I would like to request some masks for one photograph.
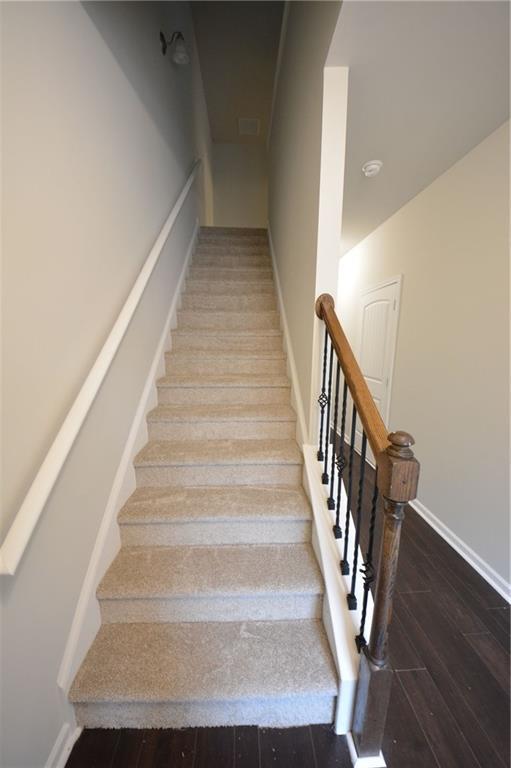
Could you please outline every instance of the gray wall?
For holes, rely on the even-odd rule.
[[[193,66],[179,69],[161,55],[158,36],[161,27],[168,33],[179,27],[193,46],[193,30],[187,3],[35,3],[3,3],[2,77],[3,187],[2,213],[3,285],[3,427],[2,535],[14,517],[43,458],[102,345],[194,161],[200,134],[210,134],[207,125],[197,126],[196,92],[202,88]]]
[[[189,6],[184,3],[36,3],[2,3],[3,169],[3,416],[4,528],[8,525],[105,339],[189,173],[196,154],[194,140],[201,132],[194,123],[194,102],[204,96],[192,90],[193,68],[177,69],[161,56],[158,39],[160,26],[169,34],[179,27],[193,46]],[[80,590],[121,455],[165,321],[198,212],[196,193],[190,194],[120,348],[53,491],[15,576],[2,578],[2,658],[1,765],[7,768],[42,768],[64,723],[72,723],[72,710],[57,689],[57,677]]]
[[[269,222],[297,372],[299,386],[307,423],[309,419],[312,361],[317,251],[323,86],[323,71],[340,7],[339,2],[292,2],[290,6],[274,108],[269,153]]]
[[[266,148],[263,144],[213,143],[212,148],[214,188],[214,226],[255,227],[267,227],[267,195],[268,177]]]

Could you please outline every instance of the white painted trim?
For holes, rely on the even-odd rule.
[[[268,123],[266,145],[267,150],[269,149],[273,122],[273,118],[276,96],[280,75],[280,71],[281,67],[286,36],[288,18],[291,4],[291,0],[286,0],[284,7],[281,25],[277,58],[273,83],[272,98],[269,121]]]
[[[0,549],[0,574],[13,575],[16,570],[63,466],[115,356],[175,222],[196,176],[201,160],[197,160],[157,239],[152,248],[125,302],[105,343],[87,376],[56,437],[37,473]]]
[[[287,358],[287,371],[291,380],[292,390],[292,404],[297,414],[297,440],[300,445],[307,442],[307,431],[303,403],[293,349],[289,329],[281,287],[271,232],[268,224],[268,237],[277,294],[281,326],[284,338],[284,348]]]
[[[155,381],[159,371],[163,374],[166,348],[170,338],[169,334],[171,327],[175,327],[181,293],[197,240],[199,225],[196,221],[183,266],[176,287],[165,323],[162,331],[117,470],[96,539],[71,626],[56,682],[66,698],[85,651],[90,645],[100,625],[99,607],[96,598],[96,589],[101,579],[120,547],[120,539],[117,521],[118,512],[135,488],[135,475],[133,467],[133,458],[147,440],[146,414],[156,403]]]
[[[62,727],[59,733],[44,768],[64,768],[74,745],[82,731],[82,727],[74,727],[67,721]]]
[[[351,732],[346,735],[348,747],[353,768],[386,768],[386,764],[381,750],[378,756],[364,757],[359,757],[357,753]]]
[[[509,603],[511,603],[511,585],[485,561],[468,545],[461,539],[446,525],[420,501],[416,499],[409,504],[438,534],[464,558],[471,567],[475,570]]]
[[[335,732],[339,734],[347,734],[351,728],[360,660],[355,644],[355,637],[359,632],[363,594],[363,583],[359,577],[355,591],[359,607],[354,611],[348,611],[346,596],[350,590],[351,576],[342,576],[339,565],[343,555],[344,539],[336,540],[331,529],[335,521],[334,512],[327,508],[328,487],[321,483],[321,465],[317,460],[316,447],[311,445],[303,445],[304,461],[304,487],[309,497],[313,512],[313,547],[325,582],[325,594],[323,614],[323,620],[334,660],[339,674],[339,687],[334,725]],[[373,600],[369,593],[366,622],[366,636],[370,633],[373,611]],[[340,518],[344,525],[346,510],[346,495],[343,487],[341,497]],[[350,517],[349,542],[355,542],[355,527]],[[350,545],[348,552],[351,561],[354,546]],[[362,563],[362,553],[359,546],[358,554],[359,562]]]

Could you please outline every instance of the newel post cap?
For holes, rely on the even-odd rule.
[[[318,318],[323,319],[323,306],[330,306],[333,310],[335,307],[335,302],[333,298],[330,294],[324,293],[317,298],[315,305],[315,311]]]
[[[414,438],[407,432],[398,430],[389,434],[388,438],[390,445],[387,449],[388,454],[397,458],[404,459],[412,459],[414,455],[411,448],[415,443]]]
[[[420,466],[413,453],[411,447],[414,443],[414,438],[408,433],[401,430],[388,434],[389,445],[380,455],[378,459],[378,487],[385,498],[396,503],[406,503],[416,498]]]

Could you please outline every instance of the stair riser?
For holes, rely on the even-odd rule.
[[[276,620],[320,619],[322,608],[322,595],[299,595],[275,593],[271,595],[259,596],[187,596],[164,599],[141,598],[137,599],[99,599],[102,623],[160,622],[171,623],[182,622]]]
[[[296,423],[292,421],[223,421],[209,422],[203,420],[192,422],[176,422],[164,421],[148,422],[149,440],[185,440],[234,439],[294,439],[296,434]]]
[[[198,267],[203,267],[207,266],[212,267],[231,268],[235,267],[239,268],[258,267],[262,267],[267,269],[271,269],[271,263],[268,256],[260,253],[246,254],[226,253],[222,251],[214,252],[205,252],[201,251],[196,253],[193,259],[193,266]]]
[[[209,336],[201,335],[199,331],[198,333],[172,334],[172,349],[178,351],[190,351],[194,350],[212,352],[222,352],[222,351],[233,352],[282,351],[282,338],[280,334],[269,336],[262,335],[260,336],[255,335],[244,338],[231,334],[223,336]]]
[[[269,520],[239,521],[227,520],[229,521],[206,521],[185,523],[121,524],[120,529],[122,546],[160,546],[203,545],[214,546],[234,544],[283,544],[303,543],[311,540],[311,521],[273,521]]]
[[[239,700],[172,702],[158,702],[152,703],[134,702],[75,704],[76,719],[80,726],[90,728],[176,728],[233,725],[257,725],[261,727],[289,727],[332,722],[334,717],[335,698],[331,696],[311,694],[307,696],[296,696]]]
[[[158,387],[158,404],[173,404],[178,405],[187,404],[191,405],[212,404],[273,404],[289,404],[290,394],[290,387],[206,387],[202,388],[180,387]]]
[[[276,311],[276,303],[274,295],[268,294],[237,296],[227,292],[224,294],[188,293],[183,296],[182,309],[195,309],[204,310],[209,309],[215,311],[263,311],[267,310]]]
[[[256,484],[273,485],[297,485],[301,482],[302,472],[301,465],[286,464],[284,465],[272,464],[248,465],[228,465],[166,466],[136,467],[136,479],[138,487],[146,486],[159,487],[171,485],[191,486],[244,485]]]
[[[168,354],[166,358],[166,374],[179,376],[190,374],[196,375],[211,374],[247,374],[251,373],[285,375],[287,370],[284,359],[275,358],[239,357],[223,357],[219,355],[215,357],[188,356],[184,359]]]
[[[279,329],[279,322],[278,313],[269,311],[263,312],[242,313],[234,312],[220,312],[189,310],[182,310],[178,312],[178,328],[183,329],[209,329],[230,330],[234,331],[239,330],[258,330]]]
[[[263,255],[269,258],[269,253],[268,244],[263,241],[247,243],[241,242],[205,242],[200,240],[195,254],[209,253],[213,254],[242,256],[258,255]]]
[[[244,268],[240,267],[231,268],[213,267],[199,267],[191,266],[189,273],[189,279],[214,280],[226,280],[234,282],[242,281],[245,282],[257,282],[261,280],[272,280],[272,269],[261,267]]]
[[[275,299],[275,287],[272,280],[248,281],[238,280],[234,281],[227,279],[188,279],[186,282],[186,291],[185,296],[193,293],[207,293],[211,295],[220,294],[224,295],[237,296],[245,295],[252,296],[261,294],[265,295],[269,294]]]

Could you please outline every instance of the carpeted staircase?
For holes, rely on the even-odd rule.
[[[135,459],[137,489],[119,514],[122,548],[97,589],[103,624],[75,679],[70,693],[80,725],[91,727],[181,727],[191,725],[252,724],[282,726],[332,722],[338,680],[321,620],[323,584],[311,546],[311,511],[302,487],[302,456],[295,439],[295,415],[292,409],[265,230],[203,228],[188,278],[176,330],[172,332],[172,351],[166,354],[167,375],[158,381],[158,405],[148,416],[149,441]]]

